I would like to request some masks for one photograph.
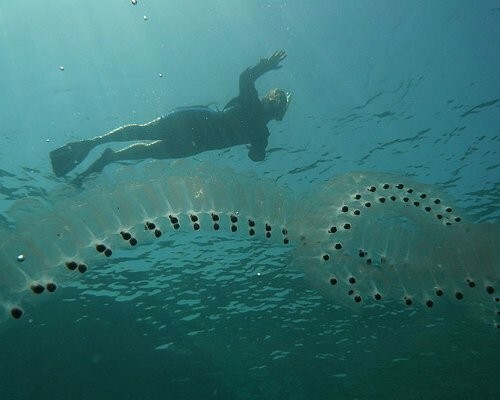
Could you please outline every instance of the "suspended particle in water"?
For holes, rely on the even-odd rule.
[[[137,0],[131,0],[131,2],[133,5],[137,5]]]
[[[160,78],[163,77],[162,73],[159,73],[158,75]]]
[[[148,19],[148,18],[145,14],[143,17],[144,21],[147,21]]]
[[[65,67],[64,69],[64,66],[61,65],[59,68],[61,71],[64,71]]]
[[[22,254],[21,254],[17,256],[17,260],[18,262],[22,262],[25,261],[25,256]]]

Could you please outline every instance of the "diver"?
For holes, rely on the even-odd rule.
[[[74,180],[79,185],[90,174],[101,172],[108,164],[118,161],[148,159],[165,159],[186,157],[210,150],[222,149],[237,145],[249,145],[248,157],[254,161],[264,161],[269,133],[267,125],[270,120],[282,121],[290,101],[290,95],[279,89],[272,89],[263,97],[259,99],[255,85],[255,81],[266,72],[282,68],[280,64],[286,57],[285,51],[276,51],[268,58],[261,59],[258,64],[243,71],[239,78],[239,95],[227,103],[221,112],[205,106],[187,107],[176,109],[166,115],[145,124],[133,124],[120,127],[102,136],[67,144],[51,152],[50,157],[54,173],[58,177],[65,175],[81,163],[94,147],[109,142],[134,141],[148,141],[148,143],[135,143],[118,151],[107,148],[99,158]]]

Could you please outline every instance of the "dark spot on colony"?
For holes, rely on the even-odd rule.
[[[372,263],[372,259],[370,258],[369,258],[366,260],[366,264],[369,265],[373,264]]]
[[[434,204],[440,204],[441,202],[442,201],[438,198],[437,198],[433,200]]]
[[[383,186],[383,189],[389,189],[390,187],[391,186],[387,183],[386,182]]]
[[[289,244],[289,239],[288,238],[284,238],[283,243],[286,244],[284,245]]]
[[[250,230],[249,228],[249,234],[250,236],[254,236],[255,235],[255,231],[252,227]]]
[[[361,199],[361,195],[359,194],[355,194],[354,197],[354,199],[358,200]]]
[[[334,245],[335,249],[339,250],[342,249],[342,245],[341,243],[337,243]]]
[[[391,201],[394,201],[392,202],[396,201],[397,197],[396,199],[396,196],[392,195],[394,196],[390,196]]]
[[[331,285],[336,285],[338,282],[339,281],[335,278],[330,278],[329,282],[330,282]]]
[[[357,216],[361,215],[360,214],[360,210],[357,209],[353,211],[353,214]]]
[[[215,231],[216,230],[219,230],[220,229],[220,225],[218,223],[214,223],[213,227]]]
[[[351,228],[351,224],[349,223],[345,223],[343,227],[347,230]]]
[[[266,223],[265,226],[265,228],[266,232],[270,232],[272,229],[270,225]]]
[[[486,292],[489,294],[493,294],[495,290],[492,286],[487,286],[486,288]]]
[[[343,207],[342,205],[341,211],[344,212],[348,212],[349,209],[348,206],[344,205]]]
[[[446,210],[445,211],[449,213],[453,212],[452,211],[452,208],[448,207],[444,209]]]
[[[443,218],[443,215],[439,214],[436,214],[436,218],[440,220]]]
[[[248,226],[251,227],[255,227],[255,221],[251,219],[249,219],[248,222]]]
[[[432,300],[428,300],[426,301],[426,305],[428,308],[432,308],[434,304]]]
[[[376,191],[376,187],[374,186],[372,186],[366,189],[371,192],[375,192]]]
[[[414,192],[415,191],[411,188],[408,188],[406,192],[410,194]]]
[[[468,285],[470,288],[474,288],[476,286],[474,281],[473,281],[469,279],[466,280]]]
[[[136,238],[132,238],[129,240],[129,244],[132,246],[136,246],[137,244],[138,243]]]
[[[332,234],[337,232],[337,228],[334,226],[332,226],[328,231],[328,233],[332,233]]]
[[[45,290],[44,286],[40,284],[36,284],[31,286],[31,290],[36,294],[41,294]]]
[[[400,183],[396,185],[396,188],[399,189],[403,189],[404,187],[405,186],[401,183]]]
[[[361,258],[365,257],[366,254],[367,253],[362,250],[359,250],[359,253],[358,253]]]
[[[375,295],[374,293],[374,299],[377,300],[377,301],[382,299],[382,297],[380,293],[376,293]]]
[[[463,294],[461,292],[457,292],[456,291],[455,296],[457,300],[462,300],[463,298]]]
[[[159,229],[155,229],[154,234],[156,238],[159,238],[162,234],[162,233]]]
[[[266,236],[265,234],[266,238],[271,238],[271,232],[267,231],[269,232],[266,232]]]
[[[230,216],[230,220],[233,224],[236,223],[237,223],[238,219],[234,214]]]
[[[349,277],[348,281],[349,281],[350,284],[354,284],[356,283],[356,279],[353,277]]]
[[[456,222],[461,222],[461,218],[459,217],[455,217],[454,220]]]
[[[237,225],[233,225],[235,224],[231,225],[231,230],[232,232],[236,232],[237,230]]]
[[[70,270],[75,270],[78,266],[76,262],[72,261],[69,261],[65,263],[66,267]]]
[[[405,297],[404,300],[405,304],[408,306],[412,305],[412,299],[408,297]]]
[[[330,258],[331,257],[327,254],[324,254],[322,257],[324,261],[328,261]]]
[[[211,216],[213,221],[219,221],[219,215],[215,213],[212,213]]]
[[[282,234],[285,235],[289,234],[288,233],[287,229],[285,228],[282,229]]]
[[[11,315],[14,319],[18,319],[22,317],[23,313],[23,311],[19,308],[15,307],[10,310]]]
[[[131,238],[131,234],[127,232],[123,231],[121,232],[120,233],[120,234],[124,240],[130,240]]]
[[[107,257],[110,257],[112,254],[112,250],[108,248],[104,251],[104,255]]]
[[[174,223],[173,226],[174,229],[177,230],[180,228],[180,224],[178,223]]]
[[[380,203],[385,203],[386,199],[385,197],[380,197],[379,200]]]
[[[172,215],[168,215],[169,219],[172,225],[175,230],[179,229],[180,227],[179,221],[177,217]]]
[[[357,295],[354,297],[354,301],[357,303],[360,303],[362,299],[361,300],[361,296]]]
[[[421,193],[420,196],[421,199],[424,199],[428,196],[424,193]]]
[[[82,263],[78,265],[78,271],[83,274],[84,273],[86,272],[88,268],[87,265]]]
[[[420,206],[420,202],[416,201],[415,202],[414,200],[413,205],[417,207]]]
[[[47,291],[53,293],[57,289],[57,285],[55,283],[51,282],[50,282],[46,284],[46,287]]]
[[[190,216],[190,220],[193,222],[197,222],[198,220],[198,216],[193,214],[191,215]]]
[[[354,289],[353,291],[352,289],[348,291],[347,293],[350,297],[354,292]]]
[[[196,221],[193,225],[193,229],[196,231],[200,229],[200,226]]]
[[[442,289],[436,289],[436,291],[435,292],[438,297],[444,296],[443,295],[444,293]]]
[[[364,206],[365,204],[365,208],[366,206],[367,208],[371,207],[371,203],[369,202],[365,202]]]
[[[106,246],[103,244],[97,244],[96,247],[97,252],[102,253],[106,250]]]
[[[425,211],[430,212],[431,211],[431,207],[427,206],[425,207]]]
[[[407,203],[409,200],[409,198],[407,197],[403,197],[402,201],[403,199],[403,202]]]
[[[156,227],[156,225],[152,222],[146,222],[145,225],[145,230],[154,230]]]

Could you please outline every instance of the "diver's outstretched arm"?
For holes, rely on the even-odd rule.
[[[282,50],[274,52],[269,58],[264,58],[260,60],[258,64],[253,67],[248,68],[240,74],[239,86],[240,94],[244,96],[249,94],[256,95],[255,82],[258,78],[267,72],[278,69],[283,68],[280,64],[287,56],[286,52]]]

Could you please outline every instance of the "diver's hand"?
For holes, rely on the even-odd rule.
[[[266,69],[268,70],[279,69],[283,66],[279,63],[284,60],[287,56],[286,52],[282,50],[278,51],[275,51],[269,58],[265,59],[261,59],[260,62],[261,64],[265,65]]]

